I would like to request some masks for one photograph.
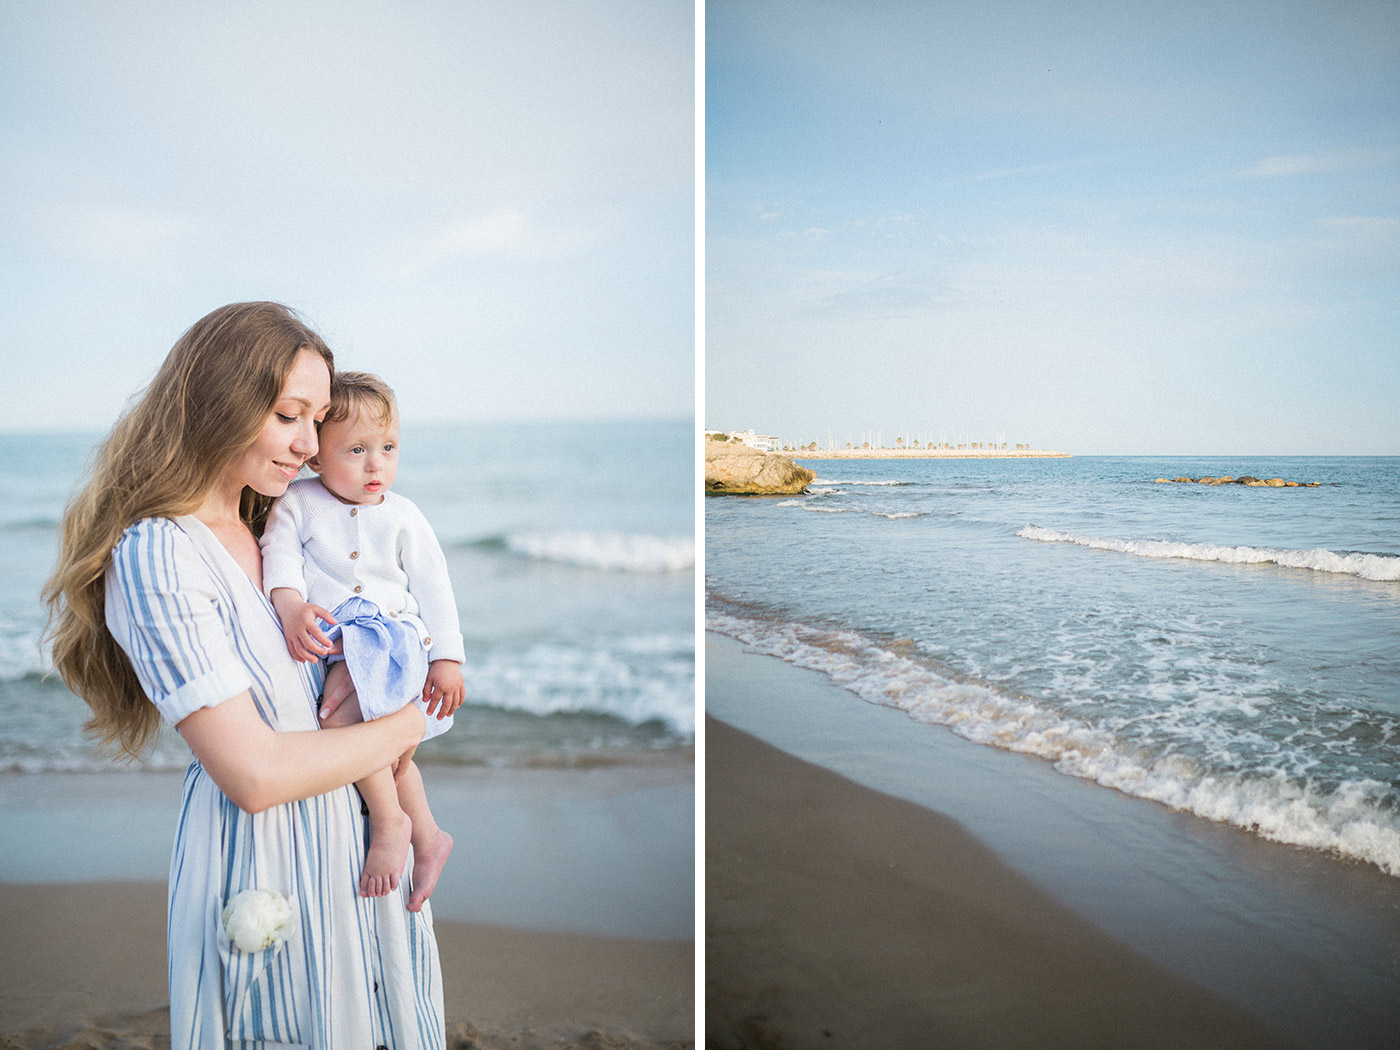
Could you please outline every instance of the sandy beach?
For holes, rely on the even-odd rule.
[[[712,632],[706,636],[707,1016],[712,1047],[882,1046],[1017,1047],[1294,1046],[1320,1050],[1385,1050],[1400,1044],[1400,883],[1371,866],[1281,844],[1059,774],[1044,761],[964,741],[940,726],[913,726],[903,713],[863,702],[822,675],[752,651]]]
[[[1171,974],[1093,928],[1009,870],[954,822],[921,807],[874,791],[781,752],[718,721],[707,721],[707,849],[706,1014],[709,1046],[720,1047],[929,1047],[1008,1048],[1285,1047],[1291,1043],[1240,1008]]]
[[[1028,458],[1073,458],[1071,453],[1059,451],[1022,449],[880,448],[876,449],[858,449],[798,450],[782,453],[795,460],[862,459],[1005,459]]]
[[[655,941],[527,931],[439,920],[435,925],[442,957],[449,1038],[451,1048],[621,1047],[666,1048],[692,1046],[693,946],[689,941]],[[165,885],[147,882],[3,886],[0,925],[7,933],[0,960],[0,1048],[146,1048],[169,1047],[164,941]],[[81,917],[80,921],[55,921],[55,916]]]
[[[440,822],[453,831],[459,845],[434,896],[435,924],[442,960],[450,1048],[670,1048],[694,1046],[694,999],[692,765],[688,758],[658,765],[591,770],[457,770],[429,767],[427,772]],[[0,865],[0,1048],[118,1050],[169,1046],[165,954],[165,881],[180,774],[11,775],[0,779],[0,837],[7,856]]]

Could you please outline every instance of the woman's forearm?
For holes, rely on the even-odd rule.
[[[425,723],[423,714],[411,704],[392,715],[361,724],[341,728],[282,733],[272,730],[259,718],[250,696],[245,693],[216,707],[202,709],[185,718],[177,727],[216,785],[242,810],[253,812],[331,791],[389,766],[403,753],[421,740]]]
[[[274,772],[263,780],[255,796],[253,812],[280,804],[325,793],[391,766],[404,751],[421,741],[425,722],[421,712],[410,705],[391,716],[347,727],[291,733],[273,733],[274,756],[270,769]]]

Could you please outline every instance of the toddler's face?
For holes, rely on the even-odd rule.
[[[386,425],[371,413],[367,413],[356,407],[345,420],[323,424],[319,434],[320,450],[310,464],[320,475],[324,486],[343,503],[364,505],[381,503],[396,478],[399,442],[397,417]]]

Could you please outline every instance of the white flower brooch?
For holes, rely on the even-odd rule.
[[[229,900],[222,912],[222,923],[224,931],[232,943],[242,952],[258,952],[289,939],[294,929],[291,903],[278,892],[262,889],[248,889],[237,894]]]

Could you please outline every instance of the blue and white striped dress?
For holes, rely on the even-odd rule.
[[[357,895],[370,830],[353,786],[249,815],[229,801],[196,760],[186,775],[169,879],[168,957],[172,1048],[315,1048],[319,1050],[443,1050],[445,1038],[440,967],[429,906],[417,914],[406,911],[407,879],[399,891],[376,899]],[[128,655],[147,693],[169,724],[249,690],[263,720],[278,731],[315,730],[321,668],[291,659],[272,607],[208,528],[193,517],[142,520],[127,530],[116,547],[107,579],[107,625]],[[291,899],[298,927],[291,939],[264,952],[244,953],[231,946],[220,925],[225,901],[248,888],[272,889]]]

